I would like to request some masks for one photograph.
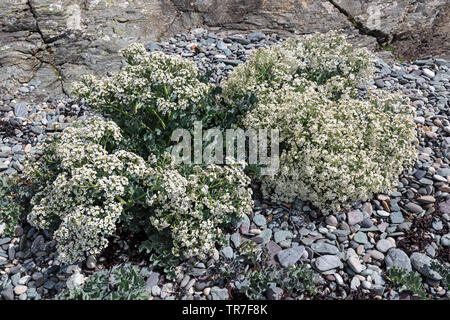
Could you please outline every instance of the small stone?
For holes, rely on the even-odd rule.
[[[424,124],[425,120],[425,118],[421,116],[417,117],[415,117],[414,120],[416,123]]]
[[[265,229],[261,232],[260,237],[261,237],[263,241],[262,240],[262,244],[265,244],[269,242],[272,236],[272,230],[268,228],[266,229]]]
[[[391,212],[390,217],[391,223],[395,224],[399,224],[404,222],[404,218],[401,212],[399,211],[394,211],[396,212]]]
[[[8,257],[10,261],[14,260],[15,254],[16,254],[14,245],[10,244],[8,248]]]
[[[405,252],[400,249],[396,248],[391,248],[387,253],[386,257],[385,258],[386,267],[396,267],[406,269],[407,271],[411,271],[412,269],[411,263],[409,258]]]
[[[269,241],[266,245],[267,251],[268,249],[269,260],[268,265],[271,266],[275,265],[276,263],[275,259],[274,259],[277,253],[281,251],[282,249],[280,246],[273,241]]]
[[[433,196],[427,195],[423,196],[422,196],[418,198],[418,201],[428,204],[430,203],[434,203],[436,200]]]
[[[226,44],[222,41],[220,40],[216,43],[216,47],[220,50],[224,50],[228,48]]]
[[[353,271],[358,274],[359,273],[361,272],[363,268],[360,262],[358,257],[354,256],[351,256],[347,261],[347,262]]]
[[[350,286],[351,290],[356,290],[360,287],[361,283],[358,277],[356,277],[356,276],[352,278]]]
[[[443,214],[450,214],[450,199],[449,199],[444,202],[439,203],[439,211]]]
[[[31,288],[33,287],[29,288],[28,288],[26,293],[28,298],[31,299],[36,299],[34,298],[38,297],[38,292],[37,294],[36,288]]]
[[[415,252],[411,254],[410,259],[412,266],[420,273],[426,277],[431,279],[432,280],[441,281],[442,277],[439,273],[432,269],[431,268],[432,259],[424,254],[417,252]]]
[[[89,269],[94,269],[96,267],[96,263],[97,261],[95,257],[93,256],[89,256],[87,259],[86,263],[86,267]]]
[[[159,281],[160,275],[158,272],[152,272],[146,281],[146,287],[151,289],[152,287],[157,285]]]
[[[432,228],[437,231],[439,231],[443,229],[443,224],[441,220],[436,220],[432,222]]]
[[[372,285],[371,283],[367,281],[363,281],[361,284],[361,286],[365,289],[370,289]]]
[[[313,243],[311,246],[312,250],[320,254],[336,254],[340,251],[339,250],[336,246],[323,242],[316,242],[318,243]]]
[[[229,298],[228,290],[225,288],[223,288],[223,289],[216,286],[215,286],[211,288],[211,292],[212,300],[228,300]]]
[[[385,288],[384,286],[380,285],[373,285],[372,287],[372,291],[375,295],[382,296],[384,294]]]
[[[336,227],[338,223],[338,222],[335,216],[331,215],[326,218],[326,224],[330,226]]]
[[[73,289],[80,289],[83,285],[86,279],[83,275],[78,272],[76,272],[70,276],[66,281],[67,288],[72,290]]]
[[[343,279],[339,273],[335,273],[334,276],[337,284],[341,286],[345,285],[344,284],[344,283]]]
[[[16,295],[20,295],[26,292],[28,288],[26,287],[28,286],[22,285],[18,285],[14,288],[14,292]]]
[[[159,297],[161,294],[161,288],[159,286],[155,285],[151,287],[151,292],[152,296],[157,297]]]
[[[162,286],[161,290],[161,294],[160,295],[162,299],[168,298],[173,291],[173,283],[166,283]]]
[[[185,275],[180,284],[180,287],[183,288],[186,286],[190,279],[190,276],[189,275]]]
[[[19,296],[19,300],[23,301],[27,299],[27,295],[28,294],[24,293],[20,295]]]
[[[448,234],[443,235],[441,238],[440,242],[442,246],[446,247],[450,247],[450,233],[446,233]]]
[[[429,69],[428,68],[424,68],[422,71],[423,75],[427,76],[428,78],[433,79],[435,77],[435,73]]]
[[[425,249],[426,254],[431,257],[435,257],[436,255],[436,249],[430,244],[426,246]]]
[[[277,253],[277,257],[282,267],[286,268],[291,266],[295,264],[302,256],[305,250],[304,246],[299,246],[295,247],[283,250]]]
[[[233,257],[233,249],[229,246],[226,247],[221,250],[221,251],[224,257],[228,259],[232,259]]]
[[[370,218],[367,218],[363,219],[363,220],[360,225],[361,225],[361,227],[365,228],[369,228],[373,226],[373,222]]]
[[[45,288],[48,290],[50,290],[54,288],[55,286],[55,282],[51,280],[47,281],[44,285],[44,289]]]
[[[387,239],[381,239],[377,242],[376,246],[377,250],[383,253],[387,252],[390,249],[396,246],[394,245],[396,244],[391,243],[393,242]]]
[[[416,204],[411,202],[410,202],[404,206],[410,211],[414,213],[422,213],[424,211],[423,208]]]
[[[385,232],[385,231],[389,225],[388,223],[384,222],[382,223],[381,223],[377,226],[379,230],[379,231],[384,232]]]
[[[376,79],[375,81],[375,85],[379,88],[384,88],[385,86],[385,84],[383,80],[381,79]]]
[[[378,260],[383,260],[385,257],[386,256],[382,253],[376,250],[371,250],[367,252],[373,259]]]
[[[358,232],[354,235],[353,240],[356,242],[361,244],[365,244],[369,241],[368,240],[366,233],[362,232]]]
[[[360,210],[353,210],[349,212],[348,211],[347,216],[348,224],[352,226],[353,225],[360,223],[364,219],[363,214]]]
[[[342,262],[341,261],[338,256],[332,255],[325,255],[318,257],[315,261],[315,266],[318,270],[322,272],[337,268],[342,268],[343,266]]]
[[[14,108],[14,115],[19,118],[26,118],[28,115],[28,109],[26,104],[24,103],[17,103]]]
[[[278,243],[282,241],[285,241],[289,239],[292,239],[292,233],[289,231],[285,230],[281,230],[274,233],[274,239],[276,243]]]
[[[1,238],[0,241],[0,245],[3,245],[9,243],[11,240],[11,238],[7,237],[5,238]]]
[[[16,226],[14,230],[15,236],[17,237],[21,237],[23,234],[23,228],[20,226]]]
[[[389,217],[390,215],[390,213],[384,210],[377,210],[377,214],[381,217]]]
[[[450,167],[446,167],[448,168],[440,168],[437,172],[438,175],[445,177],[450,176]],[[449,134],[450,132],[450,126],[448,132]]]
[[[4,289],[1,293],[2,297],[6,300],[14,300],[14,293],[13,288],[9,287],[11,288],[8,288]]]
[[[230,239],[233,244],[235,248],[239,248],[239,247],[241,243],[241,239],[239,233],[236,232],[231,235]]]
[[[362,208],[361,208],[363,212],[364,213],[369,217],[371,216],[373,212],[373,208],[371,204],[372,203],[366,202],[362,205]]]
[[[266,223],[266,219],[263,215],[259,214],[256,214],[254,218],[253,217],[253,221],[257,226],[261,227],[265,225]]]
[[[284,294],[283,289],[282,289],[278,287],[272,287],[268,289],[266,295],[269,301],[270,300],[280,300]]]
[[[249,225],[245,223],[242,223],[240,227],[240,232],[243,234],[247,234],[249,231]]]

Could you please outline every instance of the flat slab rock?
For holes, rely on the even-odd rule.
[[[405,252],[400,249],[395,248],[391,248],[388,252],[385,258],[386,267],[396,267],[406,269],[407,271],[411,271],[412,269],[411,262],[408,256]]]
[[[323,272],[333,269],[338,268],[342,268],[343,264],[338,256],[332,255],[325,255],[318,257],[315,262],[315,266],[318,271]]]
[[[305,252],[305,247],[303,246],[298,246],[296,247],[295,247],[283,250],[277,253],[277,257],[282,267],[286,268],[293,265],[299,260],[300,260]]]
[[[431,258],[424,254],[416,252],[415,252],[411,254],[410,259],[413,267],[420,273],[426,277],[433,280],[440,281],[442,278],[442,276],[431,268],[431,264],[433,261]]]

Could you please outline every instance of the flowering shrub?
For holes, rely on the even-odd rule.
[[[319,85],[327,85],[337,91],[347,87],[353,87],[366,82],[372,78],[374,69],[373,64],[373,58],[370,52],[365,48],[355,49],[346,40],[346,35],[334,31],[322,34],[318,33],[295,38],[291,38],[278,45],[274,45],[270,49],[261,48],[253,52],[246,63],[236,67],[223,84],[223,96],[229,101],[233,102],[237,99],[253,93],[259,98],[274,90],[278,89],[298,78],[304,79]]]
[[[15,195],[13,191],[14,181],[6,176],[2,176],[0,179],[0,236],[6,236],[10,237],[14,236],[14,229],[19,221],[21,212],[23,209],[20,204],[15,201],[17,197]]]
[[[39,161],[27,163],[27,175],[41,187],[31,200],[32,209],[28,216],[28,220],[31,225],[44,229],[55,229],[54,235],[61,260],[67,262],[82,260],[89,255],[96,255],[109,244],[107,238],[115,233],[117,223],[135,224],[129,227],[136,232],[145,231],[150,234],[157,231],[170,233],[174,255],[183,257],[204,256],[212,252],[216,244],[221,242],[221,229],[234,219],[252,211],[251,190],[247,188],[249,181],[238,164],[222,167],[215,166],[183,168],[176,166],[168,155],[158,160],[152,155],[147,161],[133,153],[117,149],[122,138],[120,130],[114,122],[95,117],[76,123],[51,140],[38,145],[43,154]]]
[[[120,129],[112,122],[95,117],[81,122],[76,122],[73,126],[66,129],[58,136],[37,146],[45,155],[38,161],[28,163],[26,169],[27,175],[42,187],[31,200],[32,209],[27,218],[30,224],[41,229],[56,229],[54,235],[61,260],[70,262],[84,259],[88,255],[95,255],[108,245],[107,237],[112,235],[115,231],[116,223],[122,212],[123,206],[118,200],[124,193],[129,182],[126,176],[139,175],[145,162],[140,158],[121,151],[113,153],[113,146],[119,142],[121,138]]]
[[[244,164],[235,163],[225,166],[209,165],[205,166],[181,167],[174,164],[169,157],[165,155],[159,167],[155,167],[155,174],[145,183],[155,191],[145,197],[145,204],[152,213],[148,220],[151,226],[162,232],[169,232],[173,242],[172,253],[178,257],[189,258],[195,256],[203,259],[214,252],[216,244],[224,244],[222,229],[244,215],[251,213],[253,204],[251,196],[253,192],[248,187],[250,180],[243,172]]]
[[[160,154],[168,147],[173,130],[180,127],[189,129],[194,121],[203,119],[209,111],[207,103],[213,85],[201,82],[199,71],[195,63],[175,55],[169,55],[156,51],[148,53],[142,44],[132,44],[127,48],[123,49],[122,53],[128,65],[119,72],[110,77],[97,79],[93,76],[85,76],[82,81],[74,84],[74,93],[81,99],[85,99],[91,107],[100,111],[106,116],[110,117],[123,131],[125,137],[130,138],[129,143],[138,154],[146,156],[150,153]]]
[[[404,167],[413,163],[416,157],[415,147],[416,137],[413,110],[402,97],[391,93],[369,90],[363,97],[359,97],[354,87],[358,82],[367,80],[372,69],[368,53],[363,50],[350,51],[343,37],[332,33],[324,35],[316,35],[288,41],[273,49],[261,50],[251,56],[248,62],[238,67],[224,85],[224,96],[230,102],[254,91],[257,101],[252,108],[242,119],[243,126],[252,129],[275,128],[280,129],[280,171],[274,176],[262,176],[262,194],[275,200],[290,202],[297,196],[312,203],[325,211],[337,210],[357,200],[367,200],[373,193],[391,191]]]

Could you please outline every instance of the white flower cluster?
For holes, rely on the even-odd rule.
[[[243,171],[244,164],[234,163],[223,167],[212,165],[205,167],[183,168],[175,165],[167,153],[159,162],[153,155],[146,161],[137,154],[110,147],[121,140],[120,130],[115,123],[95,117],[83,121],[77,122],[52,139],[37,146],[46,154],[40,160],[28,163],[26,169],[28,177],[37,182],[42,175],[42,169],[52,167],[53,179],[48,178],[48,184],[41,187],[31,200],[32,209],[28,216],[28,222],[33,226],[43,229],[56,229],[54,235],[61,261],[72,263],[100,253],[108,244],[107,238],[114,234],[118,221],[122,214],[133,215],[133,212],[125,212],[123,203],[127,203],[131,184],[135,184],[144,191],[148,198],[135,203],[146,214],[145,219],[159,231],[169,232],[173,240],[173,253],[179,256],[189,257],[196,256],[202,257],[213,252],[216,244],[221,242],[222,228],[234,219],[252,212],[252,193],[248,186],[250,181]]]
[[[33,226],[44,229],[56,228],[54,235],[61,261],[72,262],[84,259],[87,255],[95,255],[108,245],[107,238],[116,231],[116,223],[123,210],[122,205],[116,198],[123,195],[128,184],[128,176],[146,177],[145,161],[136,155],[121,151],[112,154],[103,146],[112,142],[118,142],[121,138],[120,129],[112,122],[93,117],[67,128],[50,143],[42,143],[39,148],[47,147],[46,151],[52,153],[51,162],[58,164],[58,175],[54,181],[35,194],[31,201],[32,209],[28,216],[28,222]],[[42,166],[47,165],[48,158],[44,157],[39,161],[27,163],[27,174],[30,178],[37,177]]]
[[[195,63],[179,56],[169,55],[159,51],[147,52],[142,44],[134,43],[120,52],[129,64],[119,72],[110,77],[99,79],[91,75],[84,76],[81,82],[75,83],[73,87],[75,93],[79,96],[87,99],[91,107],[99,109],[117,108],[116,112],[126,112],[125,117],[137,113],[139,108],[145,105],[156,105],[156,111],[163,115],[175,113],[191,108],[200,108],[200,101],[204,100],[212,86],[198,81],[199,71]],[[124,106],[134,106],[135,110],[126,110]]]
[[[154,210],[150,221],[158,230],[162,231],[166,229],[170,230],[173,241],[172,253],[177,256],[191,257],[196,256],[203,259],[214,252],[216,243],[223,243],[222,227],[234,220],[252,212],[252,192],[249,186],[250,180],[243,172],[244,165],[236,163],[225,166],[209,165],[203,168],[199,166],[193,167],[191,171],[180,173],[171,162],[168,166],[157,168],[156,180],[150,183],[155,184],[160,188],[145,202]]]
[[[253,51],[247,62],[235,68],[223,85],[224,97],[231,100],[250,93],[255,93],[258,97],[268,91],[281,88],[285,84],[299,77],[321,85],[336,86],[336,90],[346,87],[354,87],[371,79],[374,71],[373,57],[367,49],[363,48],[353,49],[352,45],[347,42],[345,34],[334,31],[326,33],[317,33],[289,39],[268,49],[263,48]]]
[[[351,51],[344,38],[332,32],[325,35],[306,36],[297,40],[290,40],[273,49],[261,50],[235,70],[225,85],[225,96],[230,100],[253,91],[258,99],[253,109],[242,118],[244,127],[253,129],[276,128],[280,129],[280,171],[276,176],[262,176],[262,194],[276,201],[292,202],[296,196],[309,201],[325,212],[340,209],[358,200],[366,200],[377,192],[390,192],[395,187],[398,176],[405,166],[412,165],[416,157],[415,145],[417,141],[414,120],[414,110],[403,97],[388,92],[368,90],[364,97],[359,97],[354,87],[361,81],[366,81],[371,73],[371,60],[364,50]],[[325,81],[319,80],[327,75],[331,76]]]

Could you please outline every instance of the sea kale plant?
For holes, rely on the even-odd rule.
[[[274,45],[268,49],[263,48],[253,51],[247,62],[235,68],[223,85],[223,97],[232,103],[252,93],[259,98],[279,89],[297,78],[305,79],[307,83],[312,82],[318,85],[326,85],[334,91],[349,87],[353,88],[368,81],[373,77],[374,65],[374,59],[370,52],[365,48],[355,49],[347,42],[345,35],[335,31],[331,31],[327,33],[317,33],[288,39],[278,45]]]
[[[135,154],[120,148],[123,139],[120,128],[113,122],[94,117],[75,123],[51,139],[37,145],[42,154],[38,161],[30,161],[27,166],[27,174],[40,189],[31,200],[32,208],[27,221],[37,228],[55,230],[54,234],[61,261],[68,262],[82,260],[90,255],[98,255],[108,244],[108,237],[114,234],[119,223],[132,232],[145,232],[149,236],[159,232],[169,236],[171,253],[180,258],[203,257],[214,252],[216,244],[222,243],[222,229],[230,225],[235,220],[251,212],[252,203],[249,179],[242,171],[243,165],[236,163],[221,167],[215,165],[188,167],[176,166],[168,153],[158,157],[152,155],[146,160]]]
[[[214,113],[208,101],[212,96],[213,86],[200,81],[201,75],[195,63],[184,58],[174,55],[169,55],[159,51],[147,52],[142,44],[132,44],[121,51],[127,63],[123,69],[111,76],[98,79],[91,75],[84,76],[82,81],[74,84],[74,93],[79,99],[83,99],[94,109],[115,121],[118,126],[123,130],[124,137],[129,139],[128,143],[132,150],[145,157],[152,153],[159,155],[165,151],[171,144],[170,138],[174,130],[178,128],[190,129],[194,121],[200,121]]]
[[[421,299],[429,299],[429,298],[422,283],[422,279],[419,273],[406,270],[406,269],[394,267],[387,268],[386,276],[388,281],[401,292],[407,292],[411,294],[416,295]]]
[[[68,289],[55,296],[55,300],[148,300],[150,296],[145,289],[145,280],[141,275],[137,266],[126,265],[108,270],[97,271],[87,279],[82,288]]]
[[[115,232],[117,222],[123,210],[122,198],[129,183],[128,177],[133,178],[144,177],[146,165],[143,159],[133,154],[120,150],[116,151],[116,147],[122,138],[120,130],[114,122],[95,117],[87,120],[74,123],[72,127],[68,127],[60,134],[38,145],[38,149],[44,155],[37,161],[29,161],[26,167],[26,174],[40,189],[31,200],[32,209],[27,218],[30,224],[38,228],[55,230],[54,236],[61,260],[67,262],[82,260],[87,256],[99,254],[101,250],[107,246],[108,242],[107,238]]]
[[[279,266],[274,266],[261,270],[253,270],[249,271],[242,276],[242,281],[236,283],[236,287],[250,299],[253,300],[262,300],[266,299],[267,291],[272,287],[276,286],[282,289],[288,296],[301,294],[303,293],[312,296],[316,294],[317,289],[313,281],[313,271],[301,264],[300,264],[287,268],[283,268]]]
[[[392,191],[396,184],[397,178],[404,168],[414,163],[416,156],[416,137],[413,109],[404,97],[392,93],[369,90],[360,93],[356,88],[372,77],[373,59],[366,49],[354,49],[345,41],[345,36],[332,32],[325,34],[316,34],[289,40],[272,48],[256,50],[246,63],[237,67],[223,85],[223,100],[232,107],[254,94],[256,98],[252,108],[241,119],[241,124],[246,128],[257,129],[276,128],[280,129],[280,171],[273,176],[262,176],[262,191],[264,196],[276,201],[292,202],[296,196],[310,201],[324,212],[341,209],[358,200],[367,200],[375,193]]]
[[[21,215],[24,209],[21,202],[21,196],[25,196],[17,192],[20,185],[16,183],[14,179],[7,176],[2,176],[0,179],[0,236],[4,235],[10,237],[14,236],[14,227],[18,224]]]
[[[173,247],[172,251],[175,256],[183,256],[187,258],[194,256],[202,258],[214,253],[216,243],[225,244],[222,229],[252,212],[253,201],[251,197],[252,193],[248,187],[250,180],[243,172],[244,164],[234,163],[224,166],[213,165],[188,167],[179,167],[172,162],[165,167],[158,169],[150,185],[156,189],[152,194],[146,197],[146,204],[151,210],[150,222],[159,232],[170,232],[173,240]]]

